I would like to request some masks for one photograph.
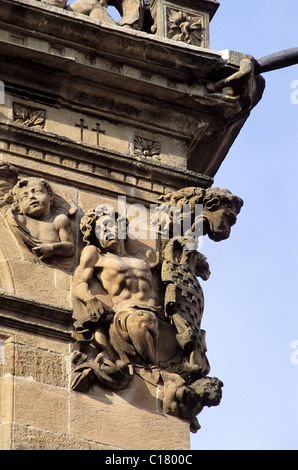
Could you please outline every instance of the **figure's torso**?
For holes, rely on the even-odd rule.
[[[44,221],[32,218],[25,215],[19,215],[18,219],[22,226],[28,230],[33,238],[39,240],[44,243],[52,243],[60,241],[58,232],[55,226],[55,220],[54,222],[55,217],[51,217],[46,221]]]
[[[101,269],[98,275],[103,286],[110,295],[114,306],[123,302],[131,300],[145,302],[153,306],[154,302],[153,279],[148,263],[144,260],[127,256],[119,257],[112,254],[105,255],[101,255],[97,264],[96,267]]]

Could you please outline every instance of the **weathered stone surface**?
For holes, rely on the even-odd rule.
[[[109,227],[96,213],[100,204],[109,204],[116,209],[119,195],[125,199],[128,208],[135,203],[143,204],[148,222],[150,204],[160,204],[165,208],[186,202],[192,209],[192,225],[199,223],[193,211],[195,204],[202,204],[202,233],[217,241],[227,238],[243,202],[226,191],[212,188],[213,178],[249,114],[262,95],[264,84],[252,57],[231,51],[215,52],[208,49],[208,25],[219,4],[214,0],[181,1],[179,7],[171,0],[157,0],[145,6],[137,0],[125,0],[118,25],[109,16],[105,4],[79,0],[70,6],[58,0],[0,0],[1,17],[0,36],[0,76],[5,85],[5,99],[0,104],[0,326],[1,448],[6,449],[95,449],[189,449],[189,428],[195,433],[199,427],[196,416],[205,406],[215,406],[220,402],[222,382],[208,375],[209,365],[206,355],[205,332],[200,328],[205,299],[197,277],[208,279],[209,269],[205,256],[188,247],[189,240],[184,234],[177,240],[173,235],[174,216],[158,228],[159,238],[167,227],[170,233],[165,240],[143,237],[110,238],[99,244],[99,230],[107,232]],[[28,205],[24,196],[36,197]],[[131,212],[126,221],[134,220]]]
[[[30,425],[37,428],[65,434],[68,432],[68,391],[65,389],[43,384],[36,382],[29,378],[21,378],[9,376],[2,377],[3,383],[2,387],[5,392],[3,420],[4,423],[9,421],[10,415],[9,404],[13,403],[13,422],[25,425]]]
[[[38,382],[58,387],[67,387],[68,383],[68,368],[67,361],[69,360],[68,356],[61,355],[45,350],[39,349],[34,346],[26,346],[18,344],[16,345],[10,345],[6,347],[5,373],[13,373],[15,376],[26,377],[30,378]],[[9,364],[11,359],[14,361],[13,364]]]
[[[124,403],[105,401],[74,392],[71,392],[71,409],[72,411],[70,423],[71,435],[79,437],[84,437],[91,441],[100,442],[107,445],[116,446],[128,450],[132,449],[137,450],[174,450],[176,449],[185,450],[189,449],[189,440],[187,431],[188,423],[170,416],[136,407],[133,407]],[[169,434],[167,429],[172,429]],[[166,435],[165,439],[160,437]],[[138,438],[132,436],[139,436]]]
[[[47,431],[29,426],[14,424],[11,432],[13,433],[14,439],[11,450],[63,450],[88,450],[92,449],[92,444],[85,440],[80,439],[76,439],[70,436]],[[109,446],[103,446],[97,450],[105,450]]]
[[[41,131],[65,136],[91,146],[119,152],[123,155],[133,155],[133,142],[136,135],[161,142],[161,161],[193,170],[213,177],[242,126],[261,96],[264,85],[254,68],[254,58],[236,53],[219,53],[144,33],[105,24],[99,25],[97,20],[86,16],[32,2],[3,0],[3,22],[10,26],[3,28],[2,35],[5,42],[4,53],[14,69],[14,76],[18,78],[12,87],[13,93],[22,87],[22,81],[34,84],[28,92],[29,109],[46,110],[46,121]],[[17,58],[22,47],[22,57],[30,57],[35,66],[24,74],[22,65]],[[250,68],[236,78],[242,58],[250,63]],[[13,98],[7,89],[10,102],[6,122],[13,121]],[[21,31],[12,35],[11,30],[22,16]],[[84,45],[80,40],[82,20],[84,23]],[[50,94],[56,107],[49,106],[46,97]],[[5,82],[7,72],[4,66],[0,76]],[[44,102],[39,108],[36,103],[37,96]],[[39,30],[39,37],[32,35],[32,30]],[[104,133],[97,134],[98,123]],[[98,48],[99,30],[101,40]],[[19,100],[22,105],[26,104],[24,100]],[[26,8],[26,15],[21,14]],[[63,106],[63,113],[58,109]],[[63,73],[67,67],[68,74]],[[229,82],[224,81],[233,76]],[[49,37],[56,38],[52,42]],[[44,66],[48,70],[43,73]]]
[[[165,416],[161,413],[156,394],[156,387],[135,376],[134,386],[117,394],[94,387],[88,397],[74,392],[69,395],[67,377],[69,356],[67,343],[19,332],[16,336],[11,334],[14,330],[5,329],[1,334],[1,347],[4,351],[1,355],[1,376],[0,380],[1,402],[1,431],[0,448],[4,450],[66,450],[159,449],[189,449],[188,423]],[[160,432],[166,432],[167,426],[171,426],[171,436],[161,442]],[[134,441],[128,432],[133,433],[138,432],[143,437],[140,441]],[[101,424],[107,415],[110,423],[107,427]],[[95,421],[87,419],[86,410],[89,410]],[[147,429],[146,436],[143,436],[144,425]],[[135,429],[136,422],[140,424],[140,429]],[[86,419],[87,433],[84,423]],[[119,422],[119,412],[122,417]],[[125,425],[126,432],[122,433]],[[185,441],[181,438],[185,434]]]

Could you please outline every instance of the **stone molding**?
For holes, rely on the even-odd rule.
[[[97,191],[98,187],[98,180],[103,178],[111,182],[108,191],[118,195],[120,187],[125,195],[130,196],[132,187],[136,187],[137,195],[133,196],[144,203],[156,202],[156,197],[166,192],[169,187],[169,179],[174,190],[189,184],[196,186],[207,187],[212,186],[213,178],[177,167],[162,164],[158,161],[142,157],[135,158],[85,146],[67,139],[40,132],[33,131],[11,124],[4,124],[0,123],[3,159],[33,175],[50,175],[52,180],[60,182],[66,179],[70,182],[76,181],[76,185],[81,188]],[[59,177],[56,168],[64,169],[63,178]],[[112,183],[117,181],[117,188]],[[101,186],[101,191],[106,191]],[[116,170],[121,168],[121,172]]]
[[[0,324],[3,326],[44,336],[66,341],[70,341],[71,337],[71,322],[72,310],[69,310],[27,300],[10,295],[0,293]]]
[[[95,19],[30,0],[0,0],[2,17],[0,53],[11,67],[0,67],[1,80],[6,84],[7,91],[17,98],[22,95],[32,102],[40,103],[42,109],[45,104],[88,114],[133,126],[138,136],[140,129],[175,137],[189,149],[183,152],[186,168],[213,177],[218,169],[252,109],[260,98],[262,91],[262,82],[254,83],[254,58],[231,51],[217,52],[120,26],[101,23]],[[243,90],[235,79],[228,93],[224,92],[226,78],[238,73],[243,60],[251,63],[251,73],[245,72],[239,82],[248,84],[249,95],[242,98]],[[197,132],[206,121],[208,125],[204,134]],[[13,69],[14,80],[6,72]],[[24,67],[29,59],[32,64],[31,68]],[[84,42],[81,41],[82,28],[84,28]],[[26,68],[26,78],[22,72]]]

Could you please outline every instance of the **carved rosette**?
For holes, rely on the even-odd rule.
[[[159,159],[160,152],[161,146],[159,142],[147,139],[142,137],[136,136],[134,140],[134,155],[148,158],[152,158]]]
[[[17,103],[13,103],[13,116],[14,122],[23,126],[24,127],[28,128],[43,129],[45,125],[46,115],[45,110],[29,107],[23,104]]]
[[[205,36],[205,29],[203,24],[204,20],[202,15],[195,15],[184,11],[172,9],[167,9],[167,15],[168,37],[174,40],[183,42],[201,47],[204,43]]]

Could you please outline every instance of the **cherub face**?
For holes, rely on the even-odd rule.
[[[27,182],[29,183],[19,188],[18,191],[17,196],[19,204],[20,212],[24,214],[33,218],[39,218],[50,214],[51,202],[51,197],[47,190],[38,179]]]

